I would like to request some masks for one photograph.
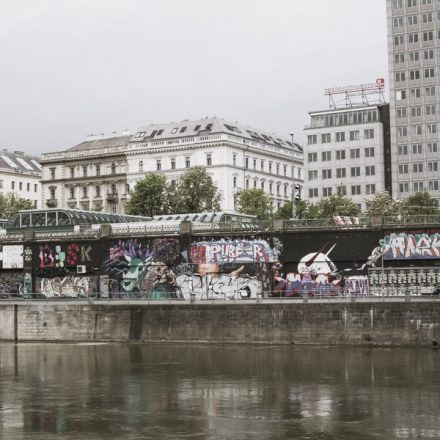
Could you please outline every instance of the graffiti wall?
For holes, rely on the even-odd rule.
[[[419,260],[440,259],[440,233],[436,232],[418,232],[410,233],[403,232],[399,233],[388,233],[380,242],[383,256],[385,260]]]
[[[440,282],[436,274],[440,267],[440,230],[383,231],[379,230],[348,230],[291,232],[274,235],[264,235],[233,237],[190,237],[106,239],[95,241],[38,242],[27,244],[3,244],[0,249],[0,291],[11,292],[33,291],[49,296],[87,296],[98,292],[101,296],[130,295],[148,298],[189,298],[192,293],[201,298],[254,298],[258,295],[271,296],[329,295],[358,293],[362,295],[383,285],[407,291],[414,283],[428,288]],[[31,280],[23,284],[23,273],[27,273]]]
[[[66,276],[64,277],[38,278],[36,282],[36,291],[48,298],[69,297],[87,297],[98,292],[97,285],[98,276]]]

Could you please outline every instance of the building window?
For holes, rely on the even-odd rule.
[[[330,143],[331,141],[331,134],[329,133],[323,133],[325,134],[321,134],[321,143]]]
[[[269,185],[269,191],[271,195],[273,192],[273,185],[271,182]]]
[[[272,173],[272,162],[269,162],[269,173]]]
[[[436,153],[438,152],[438,148],[437,143],[429,143],[427,144],[428,148],[428,152],[431,153]]]
[[[246,189],[250,188],[249,187],[249,179],[246,179],[245,184]]]
[[[83,166],[82,168],[83,170],[83,177],[87,177],[87,166]]]
[[[342,185],[341,185],[336,188],[337,190],[337,195],[341,196],[345,196],[347,192],[346,190],[346,186]]]
[[[356,158],[360,158],[360,149],[358,148],[354,149],[351,149],[350,152],[350,158],[352,159]]]
[[[190,159],[190,157],[185,157],[185,166],[186,168],[190,168],[191,164]]]
[[[100,174],[101,166],[98,164],[95,166],[96,176],[100,176],[101,172]]]
[[[237,186],[237,177],[233,177],[233,187],[236,188]]]
[[[159,171],[161,170],[161,160],[156,160],[156,170]]]
[[[398,155],[408,155],[408,145],[399,145],[398,148]]]
[[[264,171],[264,160],[260,160],[260,167],[261,171]]]
[[[398,167],[398,173],[401,174],[408,174],[409,170],[408,164],[399,164]]]
[[[318,178],[318,171],[316,170],[312,170],[308,171],[308,180],[310,181],[317,180]]]
[[[116,165],[117,164],[113,163],[111,165],[111,173],[112,175],[116,174]]]
[[[318,188],[309,188],[309,198],[317,198],[318,196]]]
[[[313,153],[308,153],[308,161],[309,163],[313,162],[317,162],[317,153],[315,152]]]
[[[360,167],[351,167],[351,177],[360,177]]]
[[[336,142],[344,142],[345,140],[345,132],[336,132]]]
[[[336,160],[345,160],[346,156],[346,154],[345,150],[336,150]]]
[[[367,184],[366,187],[366,195],[368,195],[375,194],[376,190],[376,188],[375,184]]]
[[[74,178],[74,167],[70,167],[70,178]]]
[[[113,195],[117,195],[116,186],[117,185],[113,184],[111,186],[111,194]]]
[[[249,167],[249,157],[245,157],[245,168],[248,169]]]
[[[101,198],[101,194],[100,187],[98,184],[95,188],[95,197],[99,198],[100,196]]]
[[[23,187],[23,186],[22,182],[19,182],[19,190],[21,191]]]
[[[176,169],[176,160],[175,158],[171,158],[171,169]]]
[[[419,162],[417,163],[413,163],[413,173],[422,173],[423,171],[423,162]]]
[[[277,184],[277,196],[280,196],[280,184]]]
[[[261,190],[263,190],[263,192],[265,188],[265,184],[263,180],[261,183]]]
[[[423,148],[422,144],[413,144],[412,147],[412,154],[414,155],[418,154],[422,154],[423,152]]]
[[[30,192],[30,183],[27,183],[26,188],[27,186],[27,191]]]
[[[127,182],[126,187],[126,194],[130,194],[130,186]],[[158,136],[160,134],[162,134],[158,132]]]
[[[255,180],[254,179],[253,184],[254,189],[256,189],[257,185],[257,181]]]
[[[50,193],[50,199],[53,200],[55,199],[56,193],[55,195],[56,191],[56,188],[53,188],[53,187],[49,189]]]
[[[336,177],[339,178],[345,178],[346,176],[346,168],[337,168],[336,171]]]
[[[322,172],[322,179],[331,179],[332,177],[332,170],[330,169],[323,169]]]
[[[70,199],[74,199],[75,197],[75,190],[72,186],[70,189]]]
[[[374,129],[368,129],[364,130],[364,138],[367,139],[374,139]]]
[[[212,164],[212,156],[209,152],[206,156],[206,162],[207,166],[211,166]]]
[[[416,192],[423,192],[424,188],[423,182],[413,182],[413,191]]]
[[[330,197],[332,194],[332,187],[324,187],[323,190],[323,197]]]
[[[50,168],[50,179],[53,180],[54,180],[56,176],[55,174],[56,168]]]
[[[359,130],[353,130],[355,131],[350,131],[350,141],[352,141],[359,140],[360,138]]]
[[[317,144],[317,135],[308,135],[307,140],[308,138],[308,145],[312,145]]]
[[[428,162],[428,172],[437,172],[438,170],[438,162],[436,161],[432,162]]]
[[[437,132],[437,124],[433,123],[430,123],[426,125],[426,130],[427,134],[436,134]]]
[[[439,183],[436,179],[435,181],[429,181],[428,183],[428,187],[430,191],[435,191],[433,190],[437,191],[439,188]]]
[[[351,186],[351,195],[360,195],[361,193],[361,185],[355,185]]]
[[[287,176],[287,165],[283,165],[283,172],[284,176]]]
[[[257,159],[255,158],[253,158],[253,169],[256,170],[257,168]]]
[[[237,159],[237,155],[235,154],[233,154],[233,166],[236,166]]]
[[[142,160],[140,162],[139,160],[138,168],[139,172],[143,172],[144,170],[144,164]]]
[[[408,193],[409,191],[409,183],[407,182],[402,182],[404,183],[399,183],[399,192],[402,193]]]
[[[88,191],[87,187],[83,187],[83,198],[87,198],[88,196]]]
[[[38,190],[38,185],[36,184],[34,184],[34,192],[37,192]]]
[[[321,157],[322,161],[331,161],[331,151],[325,151],[321,152]]]
[[[409,70],[409,78],[411,81],[415,80],[419,80],[420,78],[420,71],[419,69]],[[402,81],[404,81],[405,80],[404,75]],[[396,80],[397,82],[397,78],[396,76]]]
[[[364,149],[365,155],[365,157],[374,157],[375,155],[375,151],[374,147],[368,147]]]
[[[366,166],[365,169],[366,176],[374,176],[375,174],[375,166]]]

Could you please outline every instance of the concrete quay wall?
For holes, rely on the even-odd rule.
[[[378,303],[332,303],[260,304],[164,305],[46,304],[34,304],[0,305],[0,339],[12,341],[113,341],[190,343],[265,344],[309,344],[398,346],[403,345],[427,346],[440,339],[440,302]]]

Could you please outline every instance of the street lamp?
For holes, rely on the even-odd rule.
[[[294,162],[294,132],[290,133],[292,144],[292,219],[295,219],[296,215],[295,198],[296,192],[295,188],[294,169],[295,171]]]

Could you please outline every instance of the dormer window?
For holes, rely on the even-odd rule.
[[[205,128],[207,130],[211,130],[213,125],[212,123],[208,124],[207,124]]]
[[[187,126],[183,127],[180,129],[180,133],[184,133],[186,131],[187,127],[185,127]]]
[[[173,128],[172,132],[171,130],[171,134],[173,134],[177,133],[178,129],[177,126],[176,128]]]
[[[194,129],[194,131],[199,131],[201,127],[201,125],[196,125]]]

